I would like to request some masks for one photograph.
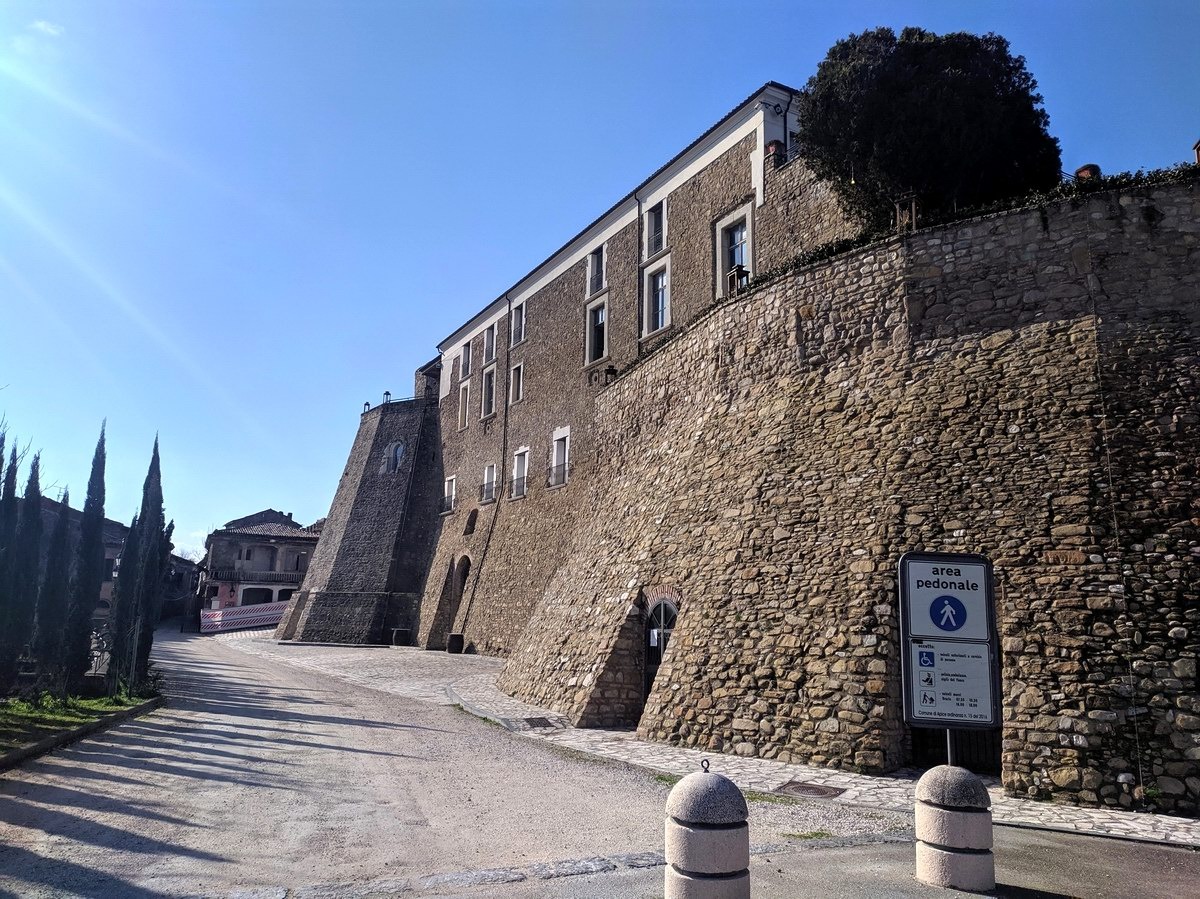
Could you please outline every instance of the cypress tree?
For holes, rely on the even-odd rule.
[[[7,600],[6,580],[7,563],[9,555],[9,538],[5,524],[8,518],[7,513],[8,504],[7,491],[8,472],[14,469],[5,467],[4,460],[4,454],[6,431],[0,426],[0,521],[0,628],[5,625],[8,605]]]
[[[146,678],[155,627],[161,614],[165,580],[170,567],[170,553],[174,546],[172,541],[174,524],[172,520],[163,531],[158,541],[158,553],[157,566],[152,569],[148,568],[147,589],[144,594],[146,605],[142,619],[143,625],[138,650],[135,672],[135,680],[139,683]]]
[[[158,441],[156,436],[150,464],[143,488],[141,509],[133,524],[122,555],[117,591],[120,596],[120,617],[114,622],[112,656],[110,661],[109,694],[116,695],[123,681],[133,692],[137,690],[145,673],[143,666],[139,664],[143,633],[147,629],[153,630],[155,622],[152,617],[157,611],[162,590],[162,550],[165,534]]]
[[[109,619],[111,646],[106,681],[108,696],[115,696],[120,692],[121,684],[128,681],[127,658],[137,599],[137,579],[140,539],[140,524],[139,517],[135,514],[121,551]]]
[[[5,629],[0,641],[0,692],[7,692],[15,685],[18,668],[18,662],[31,636],[39,579],[42,530],[40,475],[40,458],[34,455],[20,511],[20,516],[9,564],[8,612]]]
[[[15,445],[12,449],[9,463],[4,472],[3,487],[0,497],[0,643],[7,632],[12,600],[12,567],[15,556],[15,544],[18,509],[16,493],[18,466]]]
[[[82,516],[80,538],[75,554],[74,577],[71,587],[64,638],[64,655],[65,679],[62,685],[64,699],[66,691],[77,691],[90,665],[92,616],[103,583],[105,558],[103,536],[105,492],[104,482],[106,457],[105,430],[103,426],[95,449]]]
[[[47,678],[55,693],[61,695],[64,676],[64,634],[70,586],[69,507],[69,491],[64,491],[61,502],[62,507],[50,536],[45,573],[38,597],[35,621],[33,652],[43,677]]]
[[[129,652],[128,675],[133,689],[138,689],[146,673],[142,655],[143,641],[147,661],[162,594],[162,561],[165,538],[165,517],[163,509],[159,450],[157,436],[153,448],[151,461],[143,489],[141,512],[139,518],[142,530],[139,554],[138,590],[133,632]]]

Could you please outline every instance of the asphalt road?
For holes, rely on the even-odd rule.
[[[168,674],[165,707],[11,771],[0,780],[0,895],[135,897],[227,895],[241,891],[253,896],[386,894],[411,889],[421,892],[532,895],[538,876],[505,886],[477,873],[565,862],[549,874],[588,869],[588,860],[661,850],[663,809],[668,787],[638,769],[582,757],[525,739],[455,709],[390,695],[235,650],[221,641],[162,630],[155,647],[157,665]],[[751,820],[758,840],[819,830],[839,834],[904,826],[896,816],[868,815],[821,802],[792,807],[762,806]],[[617,868],[639,871],[650,889],[661,882],[661,870]],[[563,895],[565,876],[545,881],[547,894]]]

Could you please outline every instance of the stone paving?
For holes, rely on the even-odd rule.
[[[270,657],[376,690],[426,702],[461,705],[465,710],[554,745],[672,775],[682,775],[699,770],[701,759],[708,759],[712,769],[729,777],[745,790],[772,792],[791,782],[842,790],[834,802],[912,813],[917,771],[900,771],[881,777],[795,764],[705,752],[639,740],[631,730],[576,729],[559,714],[522,703],[504,694],[494,685],[504,660],[472,655],[450,655],[413,649],[282,645],[274,643],[271,630],[216,636],[242,651]],[[996,780],[988,782],[996,823],[1155,841],[1200,848],[1200,820],[1111,809],[1093,809],[1005,796]]]

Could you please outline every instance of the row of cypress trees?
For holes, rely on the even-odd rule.
[[[21,459],[14,445],[4,463],[5,432],[0,433],[0,698],[10,695],[17,685],[22,657],[32,660],[36,668],[35,694],[47,691],[60,700],[77,693],[91,664],[92,617],[104,579],[105,430],[103,426],[94,453],[78,540],[72,548],[68,493],[64,491],[61,511],[51,529],[42,566],[43,529],[39,455],[32,458],[21,503],[16,500]],[[169,563],[173,525],[164,525],[158,445],[156,439],[139,511],[127,536],[110,613],[111,650],[106,685],[109,696],[125,691],[136,693],[145,682],[153,631],[161,606],[163,576]]]

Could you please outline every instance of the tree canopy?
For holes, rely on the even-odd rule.
[[[923,210],[933,213],[978,205],[1054,186],[1060,178],[1061,159],[1058,141],[1048,133],[1048,119],[1034,79],[1021,56],[1012,56],[1007,40],[995,34],[952,33],[940,36],[917,28],[905,28],[898,38],[890,28],[879,28],[843,39],[833,46],[799,96],[800,127],[796,149],[818,176],[832,182],[847,209],[862,216],[872,226],[888,224],[897,198],[915,192]]]

